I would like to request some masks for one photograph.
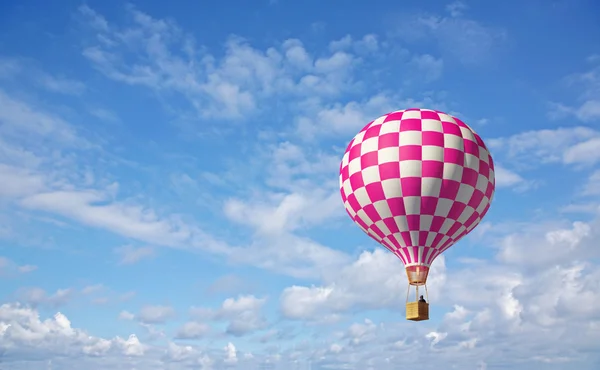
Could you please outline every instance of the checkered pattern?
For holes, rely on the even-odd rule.
[[[475,228],[487,212],[493,198],[495,187],[494,165],[489,152],[481,138],[468,126],[458,119],[442,112],[423,109],[408,109],[390,113],[376,119],[364,127],[348,145],[340,167],[340,191],[347,212],[363,231],[394,253],[408,266],[429,266],[435,258]]]

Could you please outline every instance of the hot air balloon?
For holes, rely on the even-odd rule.
[[[429,300],[408,302],[410,287],[415,286],[417,297],[419,286],[424,286],[427,295],[427,279],[431,264],[438,256],[474,229],[481,221],[489,209],[495,190],[495,177],[493,160],[481,137],[460,119],[439,111],[424,109],[405,109],[386,114],[367,124],[350,142],[343,157],[340,168],[340,191],[347,212],[354,222],[368,235],[389,250],[404,263],[408,280],[406,319],[416,321],[429,320]]]

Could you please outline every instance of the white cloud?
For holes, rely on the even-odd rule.
[[[154,248],[150,247],[136,247],[129,245],[125,245],[114,250],[119,255],[120,259],[119,263],[127,265],[136,263],[145,258],[150,258],[155,256],[155,252]]]
[[[210,330],[210,326],[197,322],[191,321],[185,323],[182,327],[178,329],[175,338],[180,339],[198,339],[202,337],[207,334]]]
[[[155,306],[149,305],[143,306],[137,316],[136,316],[139,321],[145,324],[162,324],[175,316],[175,311],[172,307],[168,306],[163,306],[157,305]]]
[[[551,103],[550,106],[551,109],[549,113],[550,117],[556,119],[565,119],[574,117],[583,122],[594,122],[600,119],[600,64],[598,64],[598,58],[592,56],[587,59],[592,65],[591,69],[585,72],[571,75],[566,78],[566,84],[570,87],[575,88],[577,92],[576,95],[580,103],[575,103],[571,105],[567,105],[562,103]]]
[[[28,307],[17,304],[3,304],[0,308],[0,341],[6,353],[12,353],[12,359],[30,358],[34,361],[44,358],[51,358],[55,356],[104,356],[111,353],[119,355],[132,356],[140,356],[144,354],[144,345],[140,343],[135,335],[131,335],[127,340],[117,337],[109,340],[91,336],[80,329],[73,328],[68,318],[63,313],[57,313],[51,318],[41,321],[38,312]]]
[[[600,133],[593,129],[585,127],[573,127],[571,128],[545,129],[520,133],[509,137],[492,139],[487,142],[491,149],[495,149],[505,155],[516,165],[524,166],[559,162],[565,164],[593,164],[599,159],[595,149],[600,143],[599,139]]]
[[[335,51],[330,55],[318,59],[310,55],[299,40],[290,39],[278,46],[262,51],[253,48],[241,37],[231,37],[226,44],[226,56],[220,61],[196,46],[192,37],[186,34],[173,22],[156,19],[131,7],[128,14],[132,21],[131,27],[126,29],[111,24],[89,7],[81,7],[80,12],[82,17],[91,21],[90,28],[95,34],[94,42],[83,51],[83,55],[92,63],[94,67],[109,78],[128,84],[145,86],[167,96],[167,92],[178,94],[186,99],[199,116],[206,118],[231,119],[240,120],[260,109],[260,101],[275,94],[332,96],[339,94],[346,85],[351,84],[349,73],[355,63],[355,57],[342,51]],[[124,56],[128,52],[136,58],[136,63],[129,65],[124,62]],[[373,48],[376,42],[367,37],[362,42],[361,46]],[[135,46],[144,45],[143,49]]]
[[[446,10],[449,12],[452,17],[458,17],[462,15],[462,11],[466,10],[468,7],[464,2],[460,1],[456,1],[451,3],[446,6]]]
[[[215,320],[228,322],[225,332],[235,336],[242,336],[255,331],[266,328],[267,322],[262,313],[262,308],[266,302],[266,298],[258,298],[252,295],[241,295],[236,298],[229,298],[224,301],[219,309],[214,310],[205,308],[192,307],[190,314],[193,316],[203,320]]]
[[[438,59],[428,54],[424,54],[422,55],[414,56],[411,62],[416,68],[418,74],[420,79],[422,78],[425,82],[431,82],[436,80],[440,78],[442,74],[444,64],[442,59]]]
[[[506,30],[489,26],[475,20],[461,17],[461,10],[465,9],[458,1],[447,6],[452,17],[444,17],[428,14],[403,14],[404,21],[397,24],[396,36],[412,42],[421,42],[425,39],[435,41],[443,55],[453,58],[466,65],[471,66],[489,62],[508,38]]]
[[[516,173],[509,170],[501,166],[497,165],[495,166],[496,184],[497,187],[510,187],[521,183],[524,181],[522,177]]]
[[[35,306],[42,305],[47,305],[54,307],[65,305],[68,301],[72,299],[74,292],[74,290],[70,288],[64,289],[58,289],[54,294],[48,294],[44,289],[36,287],[32,287],[28,288],[20,288],[17,293],[19,300]]]
[[[0,276],[5,277],[12,276],[16,273],[23,274],[29,273],[35,271],[38,267],[34,265],[19,265],[13,261],[8,258],[0,256]]]
[[[572,261],[580,259],[584,260],[598,254],[594,247],[594,241],[597,237],[595,231],[598,220],[588,223],[577,221],[570,225],[565,224],[558,227],[554,224],[525,225],[522,229],[508,235],[501,240],[498,257],[503,261],[508,263],[521,264],[527,266],[546,266],[567,261]]]
[[[406,276],[402,262],[390,252],[382,249],[377,249],[372,252],[365,251],[350,265],[338,270],[331,270],[324,278],[325,285],[308,287],[304,286],[292,286],[285,289],[282,293],[280,299],[280,308],[284,316],[293,319],[315,320],[321,317],[342,313],[360,308],[367,309],[389,308],[394,309],[403,308],[407,290]],[[438,298],[436,296],[445,278],[445,267],[444,258],[440,256],[432,266],[428,285],[431,299],[435,302]]]
[[[584,184],[582,193],[585,195],[593,196],[594,195],[600,195],[600,170],[595,170],[597,171],[592,172],[588,178],[587,182]]]

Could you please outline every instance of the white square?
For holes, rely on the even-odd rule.
[[[402,197],[402,192],[400,179],[387,179],[382,181],[381,180],[381,184],[383,189],[384,195],[386,199],[390,199],[400,197]]]
[[[462,183],[461,182],[460,187],[455,200],[464,204],[468,204],[474,192],[475,188],[469,185]]]
[[[357,201],[361,207],[361,209],[365,207],[367,205],[372,203],[369,197],[365,187],[364,187],[359,188],[354,190],[354,194],[356,198]]]
[[[459,182],[461,182],[463,173],[463,166],[451,163],[444,163],[443,175],[443,179],[449,180],[453,180]]]
[[[465,153],[464,160],[465,162],[464,167],[470,168],[476,171],[479,171],[480,160],[479,157],[477,157],[471,154],[467,153]]]
[[[463,139],[468,140],[469,140],[476,143],[476,140],[471,130],[465,127],[458,127],[460,128]]]
[[[449,199],[443,198],[439,198],[438,201],[434,215],[436,216],[443,217],[447,217],[451,208],[454,203],[454,201]]]
[[[378,163],[380,164],[384,163],[395,162],[395,163],[399,162],[399,148],[397,147],[391,147],[387,148],[379,149],[378,154]]]
[[[403,197],[403,199],[405,210],[405,214],[408,215],[420,215],[421,197],[419,196],[409,196],[407,197]]]
[[[464,151],[464,142],[462,138],[462,137],[452,134],[444,134],[444,147],[447,148],[458,149],[456,150]]]
[[[361,155],[363,155],[367,153],[373,152],[378,150],[379,141],[379,137],[377,135],[376,137],[372,137],[367,139],[362,142],[361,147]]]
[[[364,184],[367,185],[373,183],[382,181],[381,180],[380,176],[379,167],[377,166],[369,166],[371,167],[364,168],[362,171],[362,176]]]
[[[434,119],[423,119],[421,120],[422,126],[422,131],[429,131],[438,132],[442,133],[443,131],[442,123],[438,120]]]
[[[424,145],[426,146],[422,146],[422,160],[436,160],[442,162],[443,162],[444,156],[444,149],[443,147],[428,145]]]
[[[358,157],[350,161],[349,165],[348,166],[349,176],[350,176],[361,171],[362,168],[361,163],[361,159],[362,158]]]
[[[421,179],[421,192],[422,196],[426,196],[439,197],[442,183],[442,179],[436,178],[428,178],[426,177]]]
[[[402,120],[407,119],[420,119],[421,117],[421,112],[418,110],[411,110],[409,111],[404,111],[402,115]]]
[[[400,162],[400,178],[415,177],[422,177],[422,161],[418,160],[406,160]]]
[[[391,120],[382,124],[380,131],[380,136],[384,134],[393,133],[397,133],[399,132],[400,124],[400,120]]]
[[[445,122],[450,122],[456,124],[456,122],[454,118],[444,113],[438,113],[439,118],[440,116],[440,121]]]
[[[422,133],[419,131],[401,131],[399,137],[399,144],[400,146],[411,145],[422,145]]]
[[[364,136],[366,132],[364,131],[360,132],[355,136],[353,143],[353,146],[357,144],[358,144],[362,143]]]
[[[387,200],[381,200],[383,201],[378,201],[373,203],[373,205],[382,219],[393,218],[391,211],[387,202]]]

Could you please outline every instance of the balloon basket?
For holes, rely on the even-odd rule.
[[[420,321],[429,320],[429,300],[427,286],[425,281],[421,281],[420,284],[413,284],[409,282],[407,291],[406,302],[406,319],[412,321]],[[415,301],[409,303],[409,295],[411,286],[415,286]],[[419,287],[422,283],[425,289],[426,300],[421,300],[419,294]]]
[[[424,302],[420,302],[410,302],[406,303],[406,319],[412,321],[420,321],[429,320],[429,303]]]

